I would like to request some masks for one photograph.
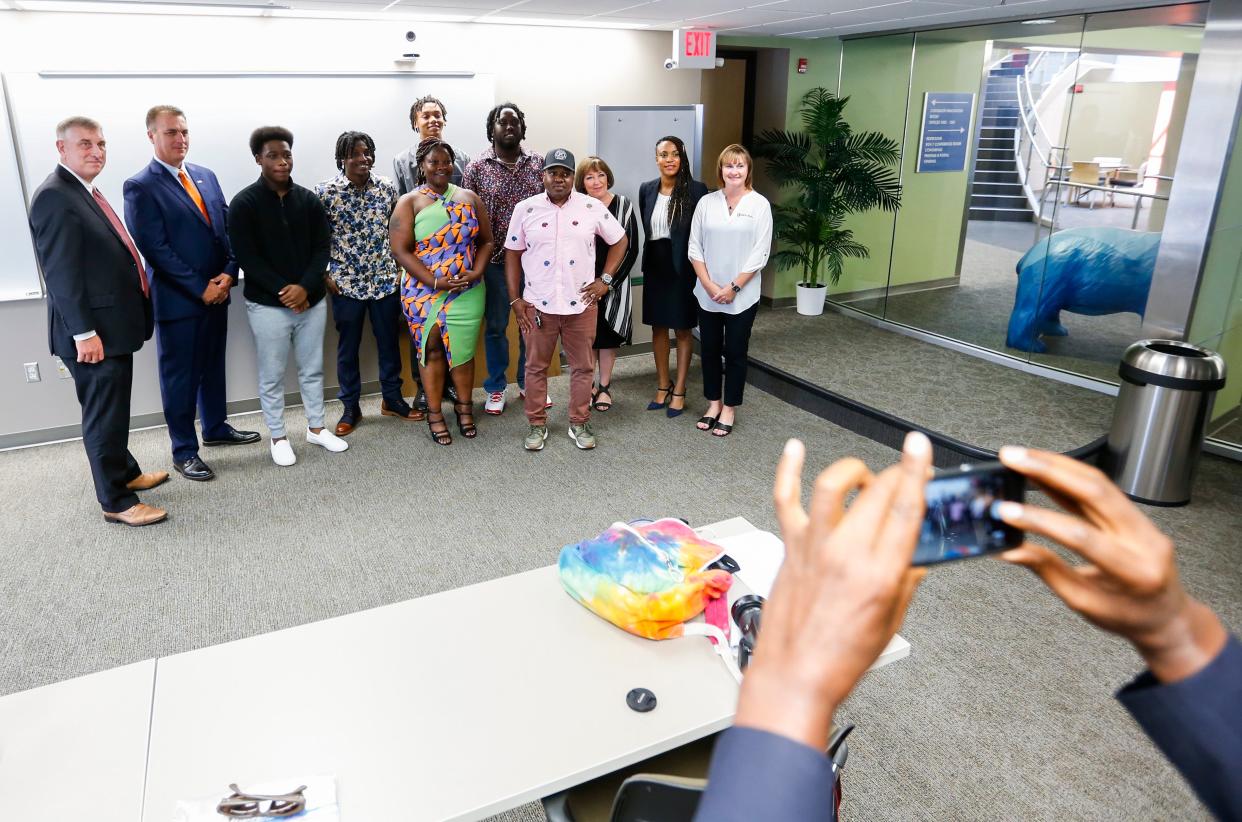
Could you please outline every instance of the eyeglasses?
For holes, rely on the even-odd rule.
[[[294,816],[304,810],[306,801],[303,793],[306,789],[306,785],[301,786],[291,793],[280,795],[263,795],[243,793],[236,784],[229,784],[233,794],[221,800],[216,809],[219,815],[232,819],[279,818]]]
[[[674,151],[672,152],[660,152],[656,155],[658,160],[679,159],[681,155],[679,152]]]

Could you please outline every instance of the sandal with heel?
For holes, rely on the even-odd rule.
[[[658,410],[669,405],[671,399],[672,385],[669,386],[657,388],[657,393],[665,393],[665,399],[662,401],[650,401],[646,410],[651,411]]]
[[[613,406],[611,401],[600,402],[599,397],[606,394],[611,398],[610,384],[602,384],[602,382],[592,396],[592,408],[597,411],[602,412],[608,411]]]
[[[684,392],[680,394],[676,393],[670,391],[668,403],[666,410],[666,416],[669,418],[675,418],[682,415],[684,412],[684,403],[682,408],[678,409],[671,406],[671,402],[672,398],[680,398],[685,399],[686,395]]]
[[[473,401],[461,403],[454,403],[454,412],[457,419],[457,425],[462,436],[469,439],[477,437],[477,427],[473,420]],[[469,417],[469,422],[463,422],[462,417]]]
[[[443,413],[439,413],[432,411],[428,411],[427,418],[429,433],[434,443],[441,446],[448,446],[452,444],[452,437]],[[441,427],[440,431],[435,430],[437,425]]]

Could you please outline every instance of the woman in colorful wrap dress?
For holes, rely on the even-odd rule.
[[[459,432],[468,439],[478,435],[473,412],[474,355],[485,304],[485,288],[482,278],[493,247],[490,224],[480,199],[473,192],[450,184],[455,156],[449,144],[431,137],[421,142],[416,153],[421,185],[399,199],[390,224],[390,244],[394,255],[404,268],[401,289],[401,305],[415,345],[422,385],[427,395],[429,433],[435,444],[449,446],[453,439],[441,409],[447,374],[462,401],[453,405]]]

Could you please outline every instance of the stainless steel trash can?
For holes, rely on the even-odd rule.
[[[1119,369],[1121,383],[1107,445],[1104,467],[1125,494],[1136,501],[1159,506],[1177,506],[1189,503],[1194,475],[1216,392],[1225,385],[1225,361],[1213,351],[1182,341],[1144,340],[1132,344],[1124,353]]]

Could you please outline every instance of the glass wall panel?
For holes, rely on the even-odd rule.
[[[843,46],[843,65],[839,94],[851,98],[843,115],[854,132],[877,131],[902,144],[906,115],[914,34],[904,34],[844,41]],[[830,287],[829,298],[882,317],[893,245],[894,214],[874,210],[849,217],[847,225],[854,233],[854,240],[869,248],[869,257],[865,259],[848,259],[839,283]]]
[[[898,215],[885,318],[1025,359],[1027,351],[1005,347],[1007,326],[1015,295],[1015,264],[1040,237],[1036,209],[1045,180],[1052,175],[1053,147],[1061,143],[1060,133],[1036,122],[1037,105],[1042,105],[1045,119],[1060,127],[1066,119],[1058,106],[1064,105],[1065,95],[1043,95],[1043,88],[1077,55],[1072,46],[1081,36],[1083,17],[1062,18],[1039,28],[1043,37],[1063,40],[1053,58],[1025,46],[1021,40],[1033,27],[1014,23],[918,33],[915,45],[910,108],[906,126],[908,152],[903,164],[903,206]],[[932,107],[950,95],[966,95],[974,111],[960,158],[943,168],[935,163],[936,131],[947,123]],[[1032,94],[1026,86],[1036,74],[1044,81]],[[1042,271],[1034,271],[1034,287],[1037,292]]]
[[[1217,395],[1208,429],[1208,436],[1233,445],[1242,446],[1242,128],[1235,133],[1227,172],[1210,238],[1208,255],[1198,293],[1189,336],[1190,341],[1221,353],[1227,365],[1226,385]]]
[[[1069,103],[1054,216],[1054,234],[1044,258],[1046,265],[1039,309],[1039,338],[1034,341],[1032,361],[1115,382],[1117,363],[1124,349],[1139,337],[1164,216],[1164,201],[1176,169],[1176,158],[1202,30],[1204,5],[1194,5],[1088,15],[1078,58],[1064,84]]]

